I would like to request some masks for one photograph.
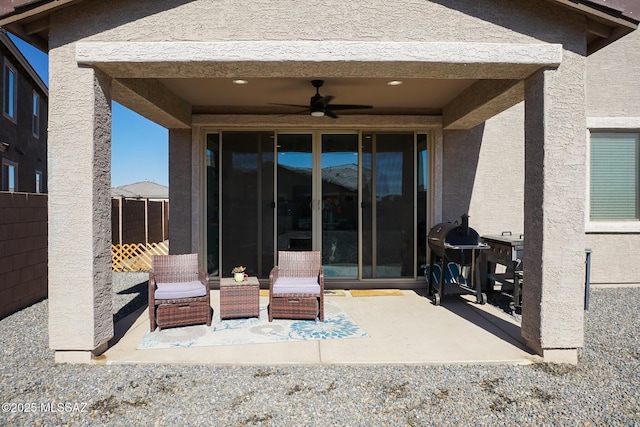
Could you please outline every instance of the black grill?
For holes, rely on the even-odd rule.
[[[482,240],[486,243],[490,245],[490,250],[486,251],[485,254],[487,269],[486,275],[489,292],[494,290],[496,282],[500,283],[500,290],[501,294],[511,297],[513,301],[508,305],[512,311],[521,312],[521,295],[523,280],[523,272],[522,261],[524,249],[524,234],[514,235],[510,232],[504,232],[500,235],[482,236]],[[497,274],[495,270],[498,263],[507,267],[505,273]]]
[[[433,254],[440,258],[445,258],[449,261],[464,266],[470,265],[472,258],[472,249],[458,249],[462,246],[478,246],[480,242],[480,236],[474,229],[469,227],[468,215],[464,214],[461,218],[462,220],[461,224],[455,223],[442,223],[438,224],[431,229],[428,235],[428,244]],[[477,258],[478,252],[474,252]]]
[[[469,216],[465,214],[461,216],[461,223],[440,223],[431,228],[428,235],[428,244],[431,251],[429,270],[425,272],[428,285],[428,292],[432,297],[435,305],[440,305],[440,296],[445,294],[446,286],[455,286],[463,291],[476,295],[477,302],[484,305],[487,300],[486,295],[481,292],[481,285],[479,280],[475,280],[475,262],[480,252],[479,249],[485,249],[489,246],[481,242],[479,234],[473,229],[469,227]],[[463,276],[463,267],[468,267],[468,279]],[[433,288],[434,280],[438,282],[437,288]]]

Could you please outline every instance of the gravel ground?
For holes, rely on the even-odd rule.
[[[429,426],[433,425],[574,426],[640,426],[640,288],[592,289],[590,307],[585,318],[585,347],[580,350],[578,366],[542,364],[523,366],[351,366],[229,367],[171,365],[90,366],[56,365],[47,340],[47,301],[43,301],[0,321],[2,380],[0,384],[0,395],[3,406],[0,424],[9,426],[98,425],[130,426],[134,425],[299,426]],[[114,315],[119,318],[144,303],[146,275],[120,274],[114,278]]]

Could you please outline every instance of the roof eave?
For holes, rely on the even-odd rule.
[[[546,0],[548,1],[579,12],[587,17],[587,56],[610,44],[638,28],[639,21],[631,16],[632,11],[625,11],[606,6],[603,2],[588,0]]]
[[[83,0],[38,0],[34,1],[25,1],[14,7],[0,18],[0,26],[36,47],[44,52],[48,52],[48,38],[49,16],[53,11]]]

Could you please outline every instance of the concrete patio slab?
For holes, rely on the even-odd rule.
[[[211,364],[216,365],[292,365],[325,364],[526,364],[543,360],[527,348],[520,336],[520,327],[514,318],[492,305],[477,305],[470,296],[446,296],[440,306],[434,306],[429,299],[413,291],[404,290],[401,296],[382,296],[355,298],[347,291],[345,296],[326,296],[341,306],[369,335],[365,338],[241,345],[146,350],[136,350],[137,345],[149,328],[148,311],[143,308],[116,324],[116,336],[109,345],[109,349],[96,359],[96,363],[116,364],[137,363]],[[219,291],[212,291],[211,297],[214,310],[219,310]],[[261,296],[261,304],[266,305],[269,298]]]

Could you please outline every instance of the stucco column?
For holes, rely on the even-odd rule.
[[[72,44],[50,50],[50,82],[48,152],[49,202],[49,346],[56,351],[55,357],[57,362],[89,362],[92,356],[105,350],[109,339],[113,337],[111,245],[111,110],[110,79],[91,68],[77,66],[75,59],[75,48]]]
[[[192,129],[169,129],[169,233],[169,250],[171,254],[177,254],[192,253],[193,249],[192,234],[192,203],[194,196],[194,191],[192,175],[195,169],[192,158]]]
[[[586,157],[585,128],[584,56],[565,51],[563,65],[556,70],[542,70],[525,81],[525,185],[524,218],[525,238],[522,334],[529,346],[543,356],[547,361],[577,363],[577,348],[583,345],[584,250],[585,168]]]

